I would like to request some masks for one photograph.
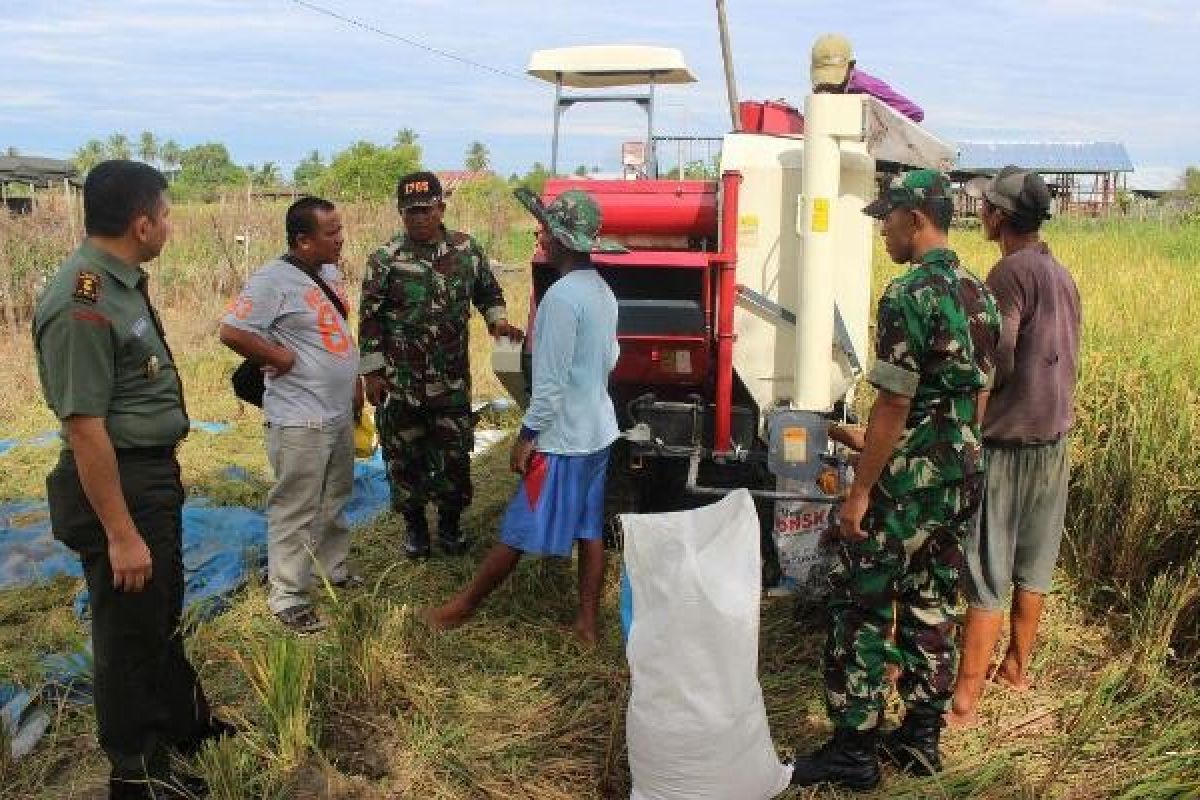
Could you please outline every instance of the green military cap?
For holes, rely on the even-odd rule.
[[[536,194],[527,188],[522,187],[514,190],[515,196],[562,245],[572,251],[586,253],[627,253],[627,249],[613,242],[597,237],[601,224],[601,211],[594,199],[585,191],[574,189],[563,192],[548,206],[544,205]]]
[[[894,177],[889,186],[881,191],[880,196],[863,209],[863,213],[878,219],[883,219],[895,208],[914,208],[930,200],[939,199],[949,202],[951,195],[951,185],[948,177],[939,171],[930,169],[922,169],[902,173]]]

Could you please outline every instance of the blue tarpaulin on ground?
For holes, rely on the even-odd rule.
[[[15,760],[28,754],[50,725],[51,719],[48,713],[35,707],[33,694],[26,690],[13,685],[0,685],[0,727],[5,733],[4,739],[9,745],[9,757]]]
[[[25,439],[0,439],[0,457],[15,448],[20,447],[42,448],[58,445],[60,441],[60,435],[58,431],[47,431]],[[191,429],[215,435],[221,434],[229,431],[233,426],[228,422],[191,421]]]
[[[183,513],[183,550],[186,586],[185,603],[192,613],[208,618],[226,609],[231,595],[248,581],[251,575],[266,565],[266,515],[260,510],[236,506],[214,506],[202,497],[187,501]],[[0,590],[40,583],[60,575],[82,577],[78,556],[52,537],[48,509],[45,501],[0,502]],[[14,685],[0,685],[0,724],[6,729],[14,758],[27,754],[49,725],[49,716],[33,707],[31,693]],[[81,703],[91,702],[91,658],[86,649],[77,653],[47,655],[43,660],[45,683],[38,693]],[[390,497],[384,464],[378,454],[370,460],[356,462],[353,497],[346,511],[352,525],[366,523],[388,507]],[[87,588],[76,596],[75,609],[82,617],[87,611]],[[228,469],[225,477],[246,480],[249,475],[243,470]]]
[[[266,516],[261,510],[238,506],[215,506],[203,498],[194,498],[185,503],[183,515],[183,538],[187,607],[214,604],[210,611],[220,611],[222,599],[242,586],[253,571],[261,569],[266,563]],[[79,561],[73,552],[52,537],[47,504],[43,501],[0,502],[0,589],[39,583],[60,575],[81,577]],[[346,513],[352,526],[367,523],[389,506],[389,492],[385,467],[377,453],[372,459],[356,462],[353,494]],[[246,471],[231,468],[224,473],[228,478],[246,479]],[[85,599],[76,605],[81,611],[85,606]]]
[[[220,422],[193,421],[189,424],[192,430],[199,430],[211,434],[219,434],[227,432],[232,427],[230,423]]]
[[[266,564],[266,517],[264,511],[240,506],[214,506],[206,498],[192,498],[183,506],[183,541],[186,588],[185,603],[190,611],[206,618],[224,610],[232,594]],[[60,575],[82,577],[78,556],[52,537],[47,504],[43,501],[0,502],[0,590],[40,583]],[[390,495],[382,454],[377,450],[372,458],[355,462],[353,495],[345,511],[352,526],[364,524],[389,507]],[[86,650],[71,654],[49,654],[43,660],[45,683],[39,693],[60,696],[79,703],[90,701],[91,655]],[[0,685],[0,706],[8,706],[0,721],[9,728],[10,737],[20,731],[22,749],[31,748],[45,728],[41,719],[29,717],[30,700],[19,687]],[[475,456],[506,435],[501,431],[479,431]],[[249,480],[249,474],[241,467],[228,467],[222,475],[229,480]],[[76,597],[75,609],[83,616],[88,601],[85,588]],[[0,442],[0,455],[4,447],[40,443],[40,437],[36,440]]]
[[[21,447],[44,448],[58,445],[61,440],[58,431],[47,431],[25,439],[6,439],[0,440],[0,457],[14,449]]]
[[[44,501],[16,501],[0,503],[0,589],[40,583],[60,575],[81,577],[82,573],[78,557],[51,536],[48,508]]]
[[[381,451],[377,449],[374,455],[369,459],[356,461],[355,468],[353,493],[345,511],[351,525],[356,526],[368,522],[390,506],[390,492],[385,465],[382,459]]]

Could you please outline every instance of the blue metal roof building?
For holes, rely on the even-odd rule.
[[[1011,163],[1041,173],[1064,174],[1126,173],[1134,171],[1134,167],[1123,145],[1116,142],[1063,142],[1005,143],[959,142],[958,171],[976,174],[990,174]]]
[[[1043,142],[1009,143],[959,142],[958,164],[951,176],[961,182],[980,175],[991,175],[1010,164],[1035,171],[1043,175],[1055,196],[1057,213],[1080,212],[1090,214],[1106,213],[1111,210],[1118,191],[1125,187],[1126,175],[1135,169],[1123,144],[1115,142]],[[974,208],[963,208],[969,212]]]

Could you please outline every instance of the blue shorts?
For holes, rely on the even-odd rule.
[[[606,471],[609,459],[609,448],[586,455],[566,455],[535,453],[507,509],[501,525],[500,542],[525,553],[565,557],[570,555],[575,539],[592,540],[601,538],[603,530]]]

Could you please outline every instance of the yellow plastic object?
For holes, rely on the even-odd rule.
[[[369,458],[374,454],[376,446],[376,431],[374,417],[370,410],[364,409],[355,425],[354,434],[355,455],[359,458]]]

